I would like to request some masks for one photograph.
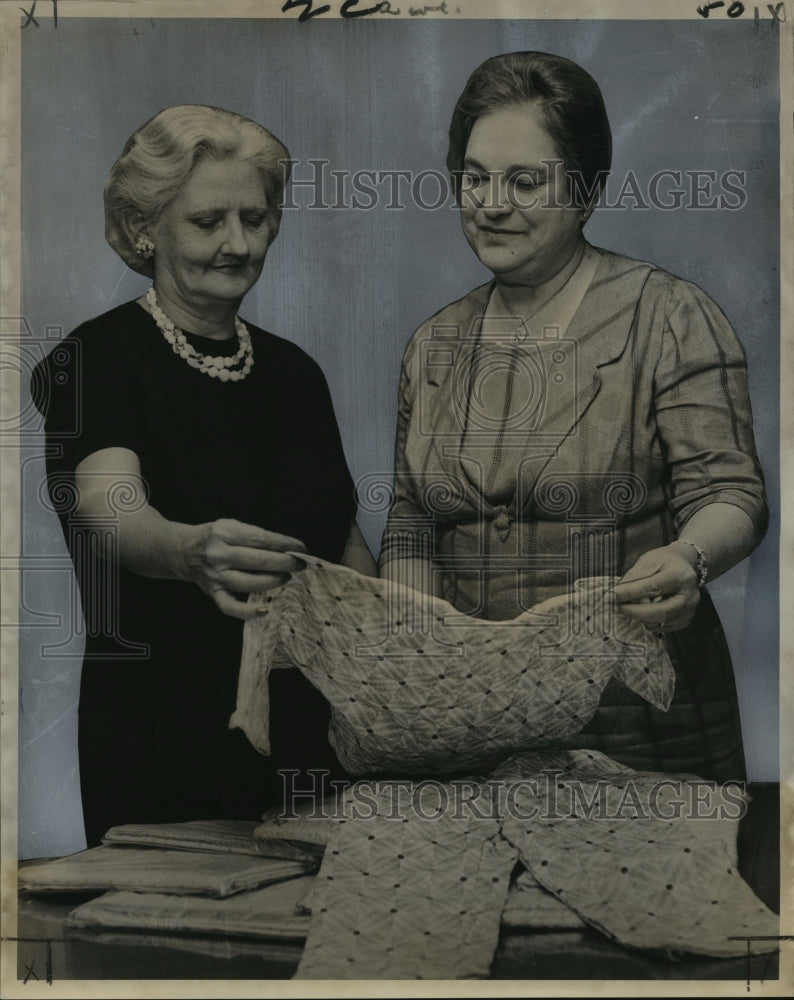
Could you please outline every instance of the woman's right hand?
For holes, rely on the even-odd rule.
[[[232,519],[221,519],[205,524],[188,527],[183,549],[185,576],[208,594],[223,613],[236,618],[249,619],[257,613],[256,607],[245,600],[241,600],[239,595],[262,592],[285,583],[290,574],[302,568],[300,563],[287,553],[291,551],[305,552],[305,546],[301,541]]]

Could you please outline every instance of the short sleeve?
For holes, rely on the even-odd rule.
[[[670,507],[679,531],[696,511],[712,502],[735,504],[749,515],[759,536],[765,532],[768,519],[763,477],[756,453],[743,347],[722,311],[705,293],[690,283],[676,280],[670,287],[666,309],[660,359],[656,370],[655,403],[657,424],[664,445],[671,478]]]
[[[145,432],[142,394],[143,387],[136,384],[132,369],[110,331],[105,337],[102,330],[80,328],[61,342],[35,369],[31,384],[34,403],[43,415],[47,444],[51,455],[50,470],[72,474],[82,460],[94,452],[111,447],[127,448],[139,454]]]

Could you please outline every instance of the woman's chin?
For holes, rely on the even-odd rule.
[[[250,271],[216,268],[207,277],[204,287],[206,296],[225,300],[242,298],[253,287],[259,275],[252,275]]]
[[[482,264],[497,275],[503,273],[511,271],[521,265],[521,259],[514,249],[504,245],[498,245],[469,240],[470,246]]]
[[[489,253],[478,254],[479,261],[498,278],[512,276],[518,277],[523,262],[519,259],[514,254],[489,252]]]

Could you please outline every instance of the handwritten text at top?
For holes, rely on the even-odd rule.
[[[713,0],[696,8],[698,14],[704,18],[709,18],[712,12],[720,11],[730,18],[735,19],[743,16],[746,11],[745,5],[738,0],[728,3],[724,0]],[[781,23],[786,21],[786,11],[784,2],[767,3],[766,8],[773,20]],[[758,5],[753,8],[754,18],[757,22],[761,15]]]
[[[364,7],[358,6],[363,0],[345,0],[339,6],[339,13],[344,18],[349,18],[380,14],[401,15],[401,8],[393,8],[390,0],[386,0]],[[315,17],[332,11],[332,5],[327,3],[315,7],[315,0],[285,0],[281,11],[285,13],[294,10],[299,10],[298,21],[303,22]],[[408,6],[407,11],[410,16],[422,16],[432,13],[449,14],[448,7],[446,0],[438,4],[416,7]]]

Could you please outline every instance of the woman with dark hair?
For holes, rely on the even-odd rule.
[[[763,480],[755,452],[743,350],[722,312],[698,287],[648,264],[590,246],[582,233],[611,167],[611,133],[600,90],[590,74],[568,59],[540,52],[517,52],[488,59],[472,74],[453,112],[448,156],[465,238],[495,278],[434,315],[416,332],[405,353],[400,392],[394,497],[380,559],[384,575],[442,596],[466,614],[505,620],[569,590],[578,576],[621,578],[613,593],[620,612],[663,634],[676,672],[676,695],[667,714],[653,708],[613,680],[605,689],[596,717],[565,746],[594,748],[639,769],[692,772],[714,780],[743,778],[745,769],[733,673],[721,626],[704,585],[747,556],[765,533],[767,517]]]
[[[256,612],[246,597],[278,585],[299,566],[289,552],[304,550],[372,573],[372,560],[355,523],[355,501],[329,393],[321,370],[300,348],[237,317],[240,302],[258,279],[269,247],[277,235],[289,154],[283,144],[257,123],[222,109],[191,105],[167,108],[134,132],[111,171],[105,190],[106,239],[127,265],[154,280],[147,293],[79,326],[39,367],[33,381],[34,396],[46,419],[49,492],[59,513],[81,590],[86,629],[79,712],[80,773],[87,844],[95,845],[110,826],[125,823],[257,818],[282,792],[277,769],[340,768],[327,741],[329,706],[295,670],[278,671],[272,682],[278,706],[273,757],[264,759],[228,723],[235,701],[244,620]]]

